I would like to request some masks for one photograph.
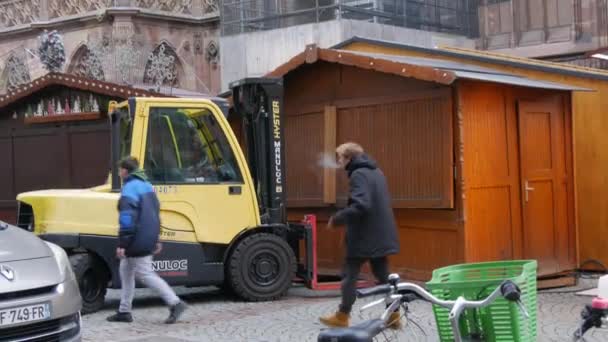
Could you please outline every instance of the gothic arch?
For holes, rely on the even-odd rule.
[[[160,44],[158,44],[146,61],[143,78],[144,84],[155,84],[155,79],[160,76],[152,74],[155,68],[161,65],[166,65],[173,75],[175,77],[163,77],[162,84],[164,86],[170,86],[179,88],[184,78],[184,70],[183,63],[177,53],[175,48],[169,43],[163,40]],[[166,59],[161,62],[160,57],[172,58],[172,62]]]
[[[71,74],[98,80],[105,80],[105,73],[103,69],[102,59],[91,51],[87,45],[83,43],[73,53],[71,61],[67,70],[69,74]]]
[[[5,61],[4,66],[4,70],[2,75],[2,79],[7,89],[11,89],[16,87],[22,84],[27,83],[31,81],[31,76],[27,65],[24,57],[21,57],[14,53],[11,53]]]

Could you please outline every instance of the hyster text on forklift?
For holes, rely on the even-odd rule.
[[[277,299],[285,294],[297,273],[300,279],[310,279],[310,257],[304,265],[296,263],[301,239],[305,239],[306,250],[310,248],[310,226],[303,223],[288,223],[286,219],[283,127],[281,123],[283,94],[282,79],[251,78],[232,83],[233,112],[241,116],[246,134],[247,160],[227,121],[227,102],[222,99],[148,98],[131,98],[121,103],[111,102],[108,111],[112,137],[111,157],[112,167],[108,183],[91,189],[34,191],[19,195],[18,226],[33,231],[45,240],[58,244],[67,251],[80,285],[84,313],[94,312],[102,307],[107,288],[120,288],[118,261],[115,256],[118,217],[117,206],[121,184],[116,162],[129,154],[138,158],[161,203],[161,228],[162,252],[155,257],[154,269],[171,285],[196,286],[217,285],[228,289],[245,300],[256,301]]]

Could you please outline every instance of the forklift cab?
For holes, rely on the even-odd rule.
[[[115,140],[115,162],[128,155],[137,157],[149,181],[153,186],[161,202],[162,238],[173,241],[228,244],[242,230],[259,225],[259,216],[253,188],[244,157],[222,111],[210,100],[200,100],[161,98],[132,98],[126,102],[110,104]],[[113,171],[113,190],[120,190],[120,184]]]
[[[148,133],[144,168],[148,173],[151,182],[170,183],[213,184],[224,182],[242,182],[242,175],[238,169],[234,154],[231,150],[225,135],[210,110],[206,109],[152,108],[149,114],[148,124]]]

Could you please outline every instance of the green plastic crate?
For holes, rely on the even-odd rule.
[[[526,318],[515,303],[511,303],[500,296],[490,307],[473,310],[465,310],[459,319],[461,334],[465,337],[475,334],[480,334],[485,341],[536,341],[537,327],[537,262],[533,260],[517,260],[454,265],[434,270],[432,278],[426,285],[429,291],[438,298],[446,300],[453,300],[462,295],[468,300],[478,300],[486,298],[504,280],[509,279],[518,285],[522,292],[521,299],[530,317]],[[454,338],[449,319],[449,310],[433,304],[433,309],[441,342],[453,342]]]

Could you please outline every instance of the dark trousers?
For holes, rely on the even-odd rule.
[[[340,305],[339,310],[344,313],[350,313],[353,305],[356,299],[356,285],[360,272],[361,267],[366,261],[370,262],[372,272],[379,283],[383,284],[388,282],[388,277],[389,273],[388,268],[388,261],[387,257],[381,257],[377,258],[346,258],[343,273],[344,271],[341,289],[342,295],[342,302]]]

